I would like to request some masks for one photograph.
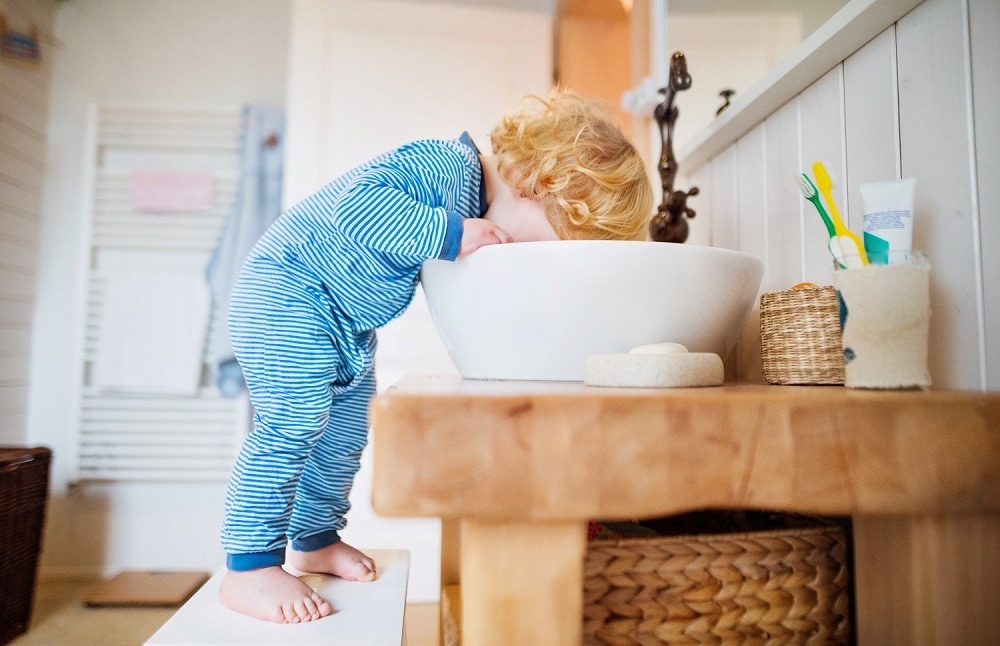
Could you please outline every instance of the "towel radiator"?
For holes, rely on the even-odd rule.
[[[101,326],[107,276],[113,271],[205,268],[234,201],[237,186],[242,123],[240,106],[184,106],[124,104],[92,104],[89,108],[87,139],[88,167],[84,191],[84,217],[77,310],[83,313],[79,324],[74,392],[75,420],[75,477],[77,481],[218,481],[226,478],[248,425],[249,405],[245,397],[225,399],[209,382],[203,352],[201,384],[195,396],[174,396],[102,391],[93,386],[92,375]],[[135,171],[209,172],[214,176],[215,194],[211,208],[194,213],[149,214],[134,211],[130,201],[129,180]],[[208,335],[225,334],[225,329],[209,329]]]

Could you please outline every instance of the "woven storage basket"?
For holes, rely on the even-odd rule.
[[[766,292],[761,296],[760,311],[762,369],[765,380],[771,384],[843,384],[845,377],[837,295],[834,287],[810,285],[781,291]]]
[[[30,621],[45,510],[48,494],[48,477],[51,454],[48,448],[20,448],[0,447],[0,644],[6,644],[27,630]]]
[[[850,565],[847,532],[842,524],[818,519],[810,526],[748,532],[666,536],[591,541],[586,555],[584,593],[584,644],[617,646],[674,644],[851,644],[852,638]]]

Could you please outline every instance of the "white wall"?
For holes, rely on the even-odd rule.
[[[42,558],[42,575],[111,573],[123,568],[219,568],[224,561],[217,539],[225,484],[135,484],[107,486],[91,485],[67,492],[72,448],[69,437],[72,419],[71,386],[78,378],[68,363],[79,335],[70,327],[78,317],[80,304],[74,291],[81,250],[78,243],[84,212],[81,197],[85,159],[83,138],[87,101],[230,104],[259,103],[282,107],[284,102],[288,44],[289,6],[285,0],[76,0],[58,5],[48,132],[49,175],[46,181],[40,242],[41,252],[33,341],[27,440],[52,447],[54,454],[52,490]]]
[[[51,34],[55,12],[52,4],[28,0],[0,0],[0,12],[6,17],[9,29],[18,33],[29,33],[34,27],[40,34],[41,61],[29,64],[7,58],[0,59],[0,445],[26,445],[31,330],[36,294],[36,279],[39,254],[43,188],[46,170],[46,130],[48,119],[48,91],[54,42]]]

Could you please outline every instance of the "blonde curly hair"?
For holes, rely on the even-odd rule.
[[[493,152],[498,157],[498,172],[517,195],[542,201],[548,219],[561,239],[598,239],[641,240],[646,238],[653,207],[652,189],[643,160],[634,147],[611,121],[600,106],[573,93],[557,89],[547,100],[533,95],[525,98],[517,111],[505,115],[490,135]]]

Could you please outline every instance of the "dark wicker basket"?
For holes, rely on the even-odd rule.
[[[584,644],[617,646],[677,644],[853,644],[850,563],[847,521],[792,515],[767,515],[776,528],[734,533],[741,512],[709,512],[690,516],[682,530],[699,530],[699,524],[708,528],[706,533],[590,541],[586,555],[584,591]]]
[[[0,447],[0,644],[6,644],[27,630],[30,622],[48,491],[51,451],[46,448],[24,448]]]

